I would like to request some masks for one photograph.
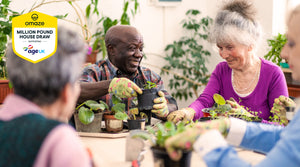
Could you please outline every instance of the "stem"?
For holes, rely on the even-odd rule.
[[[197,90],[196,90],[195,86],[191,87],[193,88],[193,91],[196,97],[199,97],[198,94]]]
[[[81,16],[80,18],[80,13],[77,11],[80,10],[81,14],[84,15],[83,11],[82,10],[78,4],[76,3],[75,2],[80,0],[56,0],[45,2],[45,0],[42,1],[42,2],[35,6],[30,9],[28,13],[44,5],[53,3],[66,2],[74,2],[74,3],[76,6],[76,7],[71,3],[70,4],[75,12],[80,22],[80,24],[77,23],[69,20],[63,19],[61,19],[81,26],[82,32],[85,41],[86,40],[88,42],[90,41],[92,37],[91,38],[91,33],[87,27],[87,21],[85,17],[84,18],[85,22],[83,22]]]
[[[76,111],[77,110],[86,103],[83,103],[81,104],[80,105],[76,107]]]
[[[58,2],[66,2],[73,1],[71,2],[80,1],[78,0],[56,0],[45,2],[44,1],[46,0],[43,0],[41,3],[31,8],[28,13],[29,13],[34,10],[44,5]]]

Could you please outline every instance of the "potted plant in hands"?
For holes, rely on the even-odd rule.
[[[75,125],[77,131],[84,132],[92,132],[90,133],[96,132],[100,133],[101,131],[103,111],[106,109],[108,109],[108,107],[106,103],[102,101],[101,100],[99,104],[97,101],[92,100],[88,100],[84,102],[76,107],[76,111],[74,115]]]
[[[147,125],[150,125],[151,123],[151,117],[152,115],[151,111],[153,108],[154,103],[153,100],[158,97],[159,97],[158,94],[157,86],[156,84],[151,82],[152,81],[147,81],[147,82],[144,86],[142,90],[143,92],[142,94],[138,94],[137,98],[138,100],[138,110],[147,114],[148,120]]]
[[[132,131],[132,133],[131,137],[134,138],[142,138],[142,139],[150,141],[152,151],[154,159],[154,163],[159,166],[166,167],[172,166],[173,167],[189,167],[191,158],[192,152],[191,153],[192,146],[188,147],[185,148],[187,149],[180,150],[182,153],[182,158],[177,161],[172,160],[169,156],[166,150],[166,140],[175,135],[184,131],[185,131],[186,127],[184,123],[180,123],[177,125],[171,122],[167,122],[163,124],[160,123],[156,125],[158,127],[147,127],[147,131]]]
[[[215,93],[213,96],[213,98],[215,102],[214,106],[210,108],[205,108],[202,110],[204,114],[204,118],[203,116],[200,120],[206,120],[215,119],[219,117],[217,116],[226,116],[227,112],[231,110],[231,106],[228,104],[226,104],[226,102],[224,98],[219,94]]]
[[[127,120],[128,118],[128,116],[125,111],[125,105],[120,98],[114,95],[112,95],[112,101],[113,105],[110,111],[105,113],[104,114],[105,125],[106,127],[107,132],[119,132],[123,130],[123,120]]]

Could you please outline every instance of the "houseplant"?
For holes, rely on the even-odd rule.
[[[2,0],[0,3],[0,53],[0,104],[2,104],[5,98],[8,94],[13,93],[13,89],[11,84],[7,78],[6,62],[5,49],[6,51],[7,42],[11,39],[12,33],[12,18],[21,15],[22,13],[17,12],[11,9],[10,8],[9,6],[11,2],[10,0]]]
[[[114,95],[112,95],[112,101],[113,105],[109,112],[104,113],[104,117],[106,130],[108,132],[119,132],[123,130],[123,120],[127,120],[128,118],[128,116],[125,111],[125,105],[120,98]]]
[[[272,39],[269,39],[267,40],[268,44],[269,48],[270,46],[270,50],[264,57],[265,59],[271,61],[279,66],[283,67],[284,68],[289,68],[287,62],[286,62],[281,58],[280,54],[283,47],[287,41],[286,35],[278,33],[278,35],[273,37]]]
[[[237,118],[242,119],[249,122],[261,122],[262,120],[262,118],[258,117],[258,112],[247,111],[249,110],[243,106],[239,105],[233,98],[229,98],[231,99],[225,101],[225,99],[219,94],[215,93],[213,96],[213,98],[215,102],[214,106],[210,108],[206,108],[202,110],[206,115],[205,116],[210,119],[217,119],[220,117],[233,117]],[[206,119],[199,119],[202,120],[208,120]]]
[[[146,114],[148,118],[148,122],[145,124],[150,125],[151,123],[151,118],[152,114],[151,111],[153,108],[154,103],[153,100],[158,97],[159,97],[158,94],[157,86],[156,84],[151,82],[152,81],[147,81],[145,85],[144,85],[142,89],[143,93],[142,94],[138,94],[137,98],[138,100],[138,110],[141,112],[147,113]]]
[[[228,111],[232,110],[231,109],[231,107],[228,103],[227,105],[226,102],[224,98],[219,94],[214,93],[213,98],[215,102],[214,106],[210,108],[206,108],[202,110],[204,114],[204,118],[206,117],[210,117],[211,119],[215,119],[219,117],[220,116],[226,116]]]
[[[107,104],[102,101],[101,100],[99,104],[97,101],[92,100],[88,100],[84,102],[76,107],[76,111],[74,115],[75,125],[77,131],[86,132],[101,132],[102,122],[103,111],[108,108]]]
[[[145,126],[145,124],[148,120],[148,118],[146,114],[142,112],[139,112],[138,108],[131,108],[128,112],[128,116],[129,116],[127,120],[128,125],[128,129],[130,130],[139,129],[144,130]]]
[[[167,122],[163,124],[160,123],[155,126],[157,127],[147,127],[147,131],[135,131],[131,133],[134,133],[130,136],[133,138],[142,138],[142,139],[150,141],[152,151],[154,159],[154,163],[158,165],[159,166],[185,167],[189,167],[192,153],[191,150],[182,150],[183,154],[180,160],[178,161],[171,160],[166,151],[165,144],[165,143],[168,138],[184,131],[185,131],[186,127],[185,127],[184,123],[180,123],[177,125],[171,122]]]
[[[169,87],[175,91],[171,94],[174,98],[185,99],[192,98],[193,96],[198,97],[198,89],[202,86],[207,84],[209,76],[207,73],[208,71],[206,65],[205,65],[207,57],[211,55],[209,51],[205,49],[205,43],[207,42],[209,25],[212,23],[212,19],[209,17],[200,17],[200,11],[192,9],[186,12],[186,16],[187,18],[182,21],[182,27],[185,31],[184,35],[178,40],[172,43],[167,45],[165,49],[167,55],[164,59],[169,63],[161,68],[161,74],[172,74],[173,78],[169,80]]]

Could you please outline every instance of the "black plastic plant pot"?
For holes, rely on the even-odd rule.
[[[131,130],[137,129],[144,130],[145,128],[145,119],[138,119],[136,120],[127,120],[128,124],[128,129]]]
[[[138,94],[138,108],[139,112],[142,112],[146,114],[148,118],[147,122],[146,120],[146,125],[151,125],[151,120],[152,114],[151,109],[152,111],[154,103],[153,100],[158,97],[159,97],[157,92],[159,91],[155,88],[151,88],[153,89],[145,89],[143,90],[143,94]]]
[[[158,97],[159,97],[157,92],[159,91],[155,88],[151,88],[153,89],[143,89],[143,93],[142,94],[138,94],[138,110],[141,111],[152,110],[154,104],[153,100]]]
[[[171,159],[170,158],[166,151],[166,150],[160,148],[152,147],[151,148],[153,154],[154,162],[157,166],[162,167],[190,167],[191,161],[192,151],[183,151],[183,154],[180,160],[178,161],[174,161]]]

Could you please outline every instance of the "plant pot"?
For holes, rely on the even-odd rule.
[[[145,126],[145,119],[137,119],[135,120],[127,120],[128,124],[128,129],[131,130],[137,129],[144,130]]]
[[[157,92],[159,91],[155,88],[151,88],[153,89],[143,89],[143,93],[142,94],[138,94],[138,109],[139,111],[152,110],[154,104],[153,100],[158,97],[159,97]]]
[[[202,117],[198,120],[201,122],[210,121],[208,120],[213,120],[213,118],[211,117]]]
[[[92,63],[92,64],[96,63],[97,57],[97,55],[99,51],[97,50],[93,51],[92,52],[92,53],[88,55],[86,55],[86,63]]]
[[[94,119],[91,123],[86,125],[80,122],[79,118],[78,113],[75,113],[74,116],[75,126],[77,131],[82,132],[99,133],[103,130],[101,130],[102,122],[103,113],[94,113]]]
[[[9,88],[9,80],[0,80],[0,103],[1,105],[8,94],[13,93],[13,88]]]
[[[191,161],[192,151],[183,151],[183,153],[181,159],[178,161],[174,161],[171,159],[170,158],[165,149],[158,148],[154,147],[151,147],[152,152],[153,154],[154,162],[154,166],[157,167],[190,167]]]
[[[157,92],[159,91],[155,88],[151,88],[153,89],[143,89],[143,93],[142,94],[138,94],[137,99],[138,97],[138,108],[139,112],[143,112],[147,115],[148,119],[148,122],[147,120],[146,125],[150,125],[151,123],[152,112],[151,111],[153,108],[154,103],[153,100],[158,97],[159,97]]]
[[[123,121],[115,118],[114,115],[110,115],[106,114],[104,116],[106,131],[109,132],[119,132],[123,130]]]

